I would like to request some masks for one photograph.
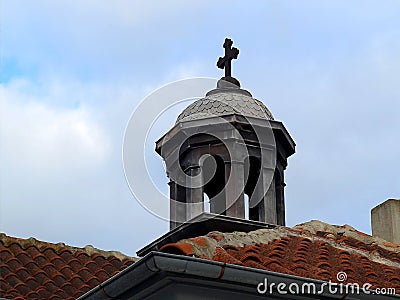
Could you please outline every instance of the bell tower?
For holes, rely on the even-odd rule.
[[[285,225],[284,172],[287,166],[287,158],[295,153],[295,144],[282,123],[275,120],[266,106],[260,101],[252,97],[251,93],[241,88],[238,80],[231,75],[232,60],[238,58],[239,49],[232,47],[233,42],[226,38],[223,46],[226,54],[218,59],[217,66],[225,70],[225,76],[218,81],[216,89],[210,91],[202,98],[189,105],[178,117],[175,124],[156,144],[156,151],[165,161],[170,190],[170,230],[189,221],[205,211],[204,201],[208,198],[211,214],[242,219],[247,215],[250,220],[270,224]]]

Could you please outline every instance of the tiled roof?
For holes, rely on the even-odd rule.
[[[214,93],[196,101],[183,110],[183,111],[178,117],[176,122],[194,120],[216,116],[223,116],[231,114],[237,114],[245,116],[255,117],[270,120],[274,120],[272,114],[264,104],[260,101],[251,97],[232,91],[228,92],[220,92]]]
[[[337,276],[338,272],[345,272],[348,278],[342,283],[357,283],[361,286],[366,283],[372,284],[372,288],[396,288],[396,293],[400,293],[400,244],[394,244],[358,231],[348,225],[340,226],[329,225],[319,221],[313,221],[291,228],[280,226],[273,229],[261,229],[247,233],[241,232],[226,233],[216,232],[211,232],[205,236],[196,237],[182,240],[176,243],[166,245],[161,248],[162,252],[188,255],[221,262],[293,275],[338,283]]]
[[[70,247],[62,243],[55,244],[39,241],[33,238],[26,239],[14,238],[1,233],[0,254],[0,297],[12,299],[75,299],[128,266],[133,263],[135,259],[114,251],[102,251],[90,246],[83,248]]]

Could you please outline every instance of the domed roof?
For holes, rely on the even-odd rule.
[[[198,100],[188,106],[177,118],[176,122],[195,120],[216,116],[222,116],[234,114],[265,119],[270,120],[274,120],[272,113],[268,109],[262,102],[256,99],[252,98],[251,94],[245,90],[238,88],[217,88],[207,93],[206,97]]]

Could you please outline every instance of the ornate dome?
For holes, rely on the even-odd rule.
[[[196,120],[215,116],[219,116],[219,117],[232,114],[237,114],[245,116],[267,119],[268,120],[274,120],[272,113],[268,109],[261,101],[254,99],[248,91],[242,89],[238,88],[217,88],[207,93],[206,97],[196,101],[187,107],[177,118],[176,122],[185,121]]]

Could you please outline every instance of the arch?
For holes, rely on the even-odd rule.
[[[210,200],[217,196],[225,187],[225,165],[223,160],[220,156],[216,155],[210,155],[204,159],[201,166],[203,175],[203,182],[205,182],[204,188],[204,192]],[[215,167],[213,167],[214,163],[216,167],[213,176],[211,173]],[[205,181],[210,180],[207,182]]]
[[[248,201],[252,197],[256,187],[260,174],[261,166],[261,162],[259,158],[255,156],[251,156],[245,159],[245,174],[248,174],[248,176],[245,187],[245,192],[248,196]],[[248,204],[248,219],[253,220],[259,221],[260,217],[259,216],[259,204],[255,205],[257,206],[251,207]]]
[[[222,157],[218,155],[208,155],[202,162],[201,166],[202,170],[204,184],[203,189],[204,194],[208,196],[209,202],[209,213],[225,214],[225,195],[224,191],[225,185],[225,165],[224,161]]]

